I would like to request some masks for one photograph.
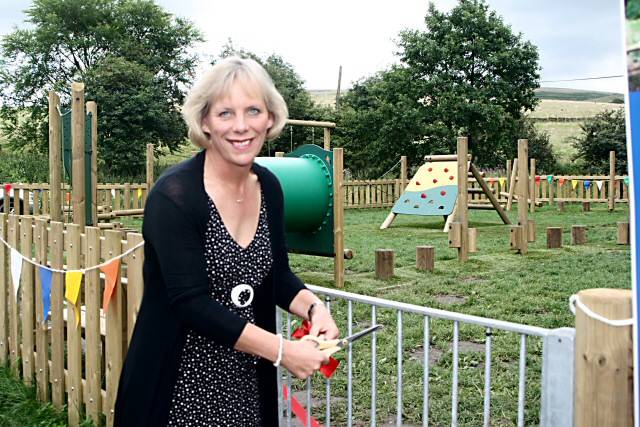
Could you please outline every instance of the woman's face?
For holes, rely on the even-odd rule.
[[[202,128],[204,132],[208,133],[212,148],[224,161],[237,166],[250,166],[262,147],[268,131],[272,126],[274,121],[264,102],[259,89],[254,85],[235,82],[231,86],[226,96],[221,97],[213,102],[208,113],[202,120]]]

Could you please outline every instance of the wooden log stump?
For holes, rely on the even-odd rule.
[[[583,309],[577,306],[575,320],[575,364],[574,425],[583,427],[610,426],[631,427],[633,423],[633,346],[631,326],[612,326],[587,315]],[[581,291],[577,294],[579,302],[593,312],[607,319],[614,320],[630,319],[633,315],[632,304],[632,294],[631,290],[613,289],[590,289]]]
[[[419,270],[434,271],[435,251],[434,246],[416,246],[416,268]]]
[[[547,249],[562,248],[562,227],[547,227]]]
[[[510,250],[520,250],[521,244],[524,234],[524,230],[522,226],[518,225],[512,225],[509,227],[510,237]]]
[[[565,202],[563,201],[558,201],[557,203],[558,211],[561,212],[565,212]]]
[[[473,253],[477,252],[477,229],[475,228],[470,228],[468,229],[468,233],[469,239],[468,237],[469,253]]]
[[[629,245],[629,223],[627,222],[618,222],[617,225],[617,244],[622,245]]]
[[[375,278],[381,280],[386,280],[392,278],[394,274],[394,251],[391,249],[377,249],[375,252]]]
[[[571,239],[572,245],[582,245],[587,243],[587,234],[586,236],[587,227],[583,225],[573,225],[571,232]]]
[[[590,202],[582,202],[582,211],[585,212],[589,212],[591,210],[590,207],[591,206]]]

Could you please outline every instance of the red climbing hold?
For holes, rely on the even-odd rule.
[[[454,180],[454,176],[449,176],[450,181],[451,180]]]
[[[418,181],[416,181],[416,185],[418,185],[419,187],[420,183],[419,181]]]
[[[445,168],[444,171],[446,173],[450,170],[447,168]]]
[[[437,183],[438,181],[438,180],[434,178],[433,181],[433,183]]]
[[[428,168],[428,171],[431,172],[433,170],[430,166],[430,168]]]
[[[446,194],[446,190],[445,192],[444,190],[439,193],[443,196],[447,195]]]
[[[421,198],[425,199],[427,197],[425,193],[422,193],[421,196]]]

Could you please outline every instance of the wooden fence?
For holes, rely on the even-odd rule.
[[[98,269],[92,267],[113,259],[142,242],[141,234],[87,227],[83,229],[77,225],[52,222],[27,216],[8,215],[0,213],[0,237],[34,263],[54,269],[67,270],[86,269],[77,307],[81,308],[79,323],[76,327],[76,316],[72,303],[65,301],[63,288],[65,274],[53,271],[51,283],[51,314],[48,320],[44,321],[40,268],[23,260],[20,286],[16,295],[11,278],[11,251],[0,241],[0,364],[9,362],[14,374],[21,376],[26,384],[36,384],[38,399],[50,402],[56,407],[68,406],[68,425],[78,425],[83,412],[99,426],[105,418],[108,426],[113,424],[113,411],[120,372],[135,322],[143,291],[142,268],[144,251],[140,247],[121,259],[115,291],[106,313],[101,309],[105,279]]]

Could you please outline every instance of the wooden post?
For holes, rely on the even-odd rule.
[[[562,227],[547,227],[547,249],[562,248]]]
[[[9,287],[8,298],[10,302],[9,307],[9,340],[10,360],[11,370],[15,376],[19,376],[19,370],[18,361],[20,360],[21,348],[19,344],[18,326],[19,322],[19,312],[17,304],[17,295],[19,290],[14,288],[13,279],[9,281]],[[18,245],[20,233],[18,219],[17,215],[9,215],[8,226],[8,233],[7,237],[10,247],[18,248]]]
[[[49,351],[48,328],[45,322],[45,316],[42,297],[42,278],[38,272],[38,279],[35,286],[36,320],[35,328],[36,334],[36,363],[35,367],[37,387],[37,395],[39,400],[44,402],[49,400]],[[35,235],[35,246],[36,262],[42,265],[47,265],[48,251],[48,244],[47,221],[43,219],[36,220]]]
[[[117,275],[115,291],[111,299],[106,315],[106,319],[105,358],[106,400],[104,403],[104,412],[106,413],[107,425],[113,425],[114,413],[114,408],[118,386],[120,373],[122,368],[124,352],[123,347],[123,337],[124,303],[122,287],[121,286],[120,274]],[[106,258],[110,259],[117,256],[122,253],[122,232],[113,230],[105,230]]]
[[[611,150],[609,154],[610,164],[609,192],[608,203],[608,209],[611,213],[615,208],[615,192],[616,194],[615,168],[616,158],[615,151]]]
[[[458,173],[457,220],[460,224],[460,246],[458,249],[458,260],[465,263],[468,259],[468,173],[468,137],[457,137],[457,161]]]
[[[520,139],[518,142],[518,216],[518,224],[522,226],[524,230],[528,230],[527,226],[528,216],[528,208],[527,204],[528,198],[529,177],[528,170],[528,140],[524,139]],[[528,250],[528,243],[526,238],[521,240],[523,244],[519,249],[521,254],[526,254]]]
[[[139,311],[140,306],[143,294],[143,273],[144,251],[142,247],[135,251],[126,257],[127,270],[127,285],[126,289],[127,295],[127,343],[130,342]],[[127,233],[127,244],[125,250],[128,250],[143,241],[142,235],[137,233]]]
[[[323,140],[324,150],[329,151],[331,146],[331,129],[326,127],[324,129],[323,136]]]
[[[589,212],[591,210],[590,207],[590,202],[582,202],[582,211],[585,212]]]
[[[84,150],[85,134],[84,83],[73,82],[71,86],[72,96],[71,127],[72,149],[72,195],[73,217],[73,223],[84,227],[86,224],[85,199],[85,159]]]
[[[375,278],[379,280],[386,280],[392,278],[394,274],[394,251],[391,249],[376,249],[375,254]]]
[[[469,236],[468,238],[469,252],[473,253],[477,252],[477,229],[475,228],[468,228],[468,232]]]
[[[401,189],[400,193],[404,192],[408,183],[407,161],[407,157],[405,156],[401,156],[400,162],[401,166]]]
[[[512,161],[511,159],[507,159],[506,162],[506,184],[509,185],[511,179],[512,171]],[[502,191],[509,191],[509,187],[506,188],[502,189],[500,190]]]
[[[530,196],[530,201],[529,210],[531,214],[535,213],[535,205],[537,192],[536,183],[536,159],[531,157],[530,162],[530,186],[529,190]]]
[[[609,426],[631,427],[633,423],[633,361],[632,326],[611,326],[586,314],[578,305],[576,309],[575,359],[574,426],[586,427]],[[589,289],[578,292],[578,300],[590,310],[606,319],[619,320],[632,318],[632,294],[630,290],[614,289]]]
[[[100,316],[102,301],[100,289],[100,272],[97,268],[85,272],[85,286],[86,320],[85,331],[86,347],[85,354],[86,368],[85,372],[86,380],[86,413],[93,421],[95,425],[99,425],[100,416],[102,405],[102,343],[100,327]],[[100,264],[101,243],[99,227],[86,227],[86,254],[87,264],[92,266]]]
[[[434,271],[435,251],[434,246],[416,246],[416,269],[421,270]]]
[[[571,244],[574,245],[582,245],[587,243],[586,226],[582,225],[573,225],[572,228],[572,237]]]
[[[536,238],[536,225],[534,220],[528,220],[527,227],[527,242],[535,242]]]
[[[617,244],[622,245],[628,245],[630,244],[629,235],[629,222],[618,222],[617,225]]]
[[[65,394],[66,386],[64,367],[64,350],[65,344],[64,331],[65,327],[64,323],[63,310],[64,303],[63,298],[64,293],[63,284],[63,274],[52,274],[51,299],[51,321],[52,325],[51,334],[51,367],[52,401],[53,405],[57,408],[61,408],[65,402]],[[50,233],[51,243],[51,267],[58,269],[62,269],[64,264],[63,227],[62,222],[52,221]]]
[[[506,211],[510,211],[512,206],[513,200],[513,196],[516,189],[516,185],[518,166],[518,158],[514,159],[509,183],[508,197],[507,202]]]
[[[54,92],[50,90],[49,95],[49,173],[50,195],[50,216],[52,221],[62,221],[62,197],[61,181],[62,165],[61,154],[62,150],[61,143],[61,119],[58,111],[60,103],[58,95]]]
[[[78,297],[76,304],[78,310],[78,314],[70,302],[66,300],[67,351],[67,376],[68,380],[67,384],[68,402],[68,421],[70,426],[79,426],[83,400],[82,385],[82,349],[81,345],[82,333],[79,316],[79,309],[82,304],[82,292]],[[82,249],[81,244],[81,230],[85,226],[80,224],[69,224],[67,227],[67,236],[64,243],[68,243],[67,260],[68,270],[77,270],[83,267],[81,260]],[[80,152],[84,153],[84,149]]]
[[[284,156],[284,152],[280,151],[276,151],[274,155],[274,157],[281,158],[285,157]]]
[[[34,269],[32,264],[23,261],[20,291],[22,296],[21,304],[22,320],[21,326],[22,330],[22,369],[24,382],[28,385],[32,384],[34,373],[34,303],[34,293],[35,289],[33,273]],[[32,253],[33,231],[33,219],[30,217],[22,217],[20,225],[21,243],[20,248],[21,254],[28,254],[30,258]]]
[[[98,193],[97,189],[98,183],[97,172],[97,162],[98,146],[97,142],[98,134],[97,105],[93,100],[86,103],[87,113],[91,113],[91,135],[92,139],[91,172],[92,197],[91,216],[92,214],[91,223],[92,225],[97,227],[98,221],[97,215],[98,205]]]
[[[339,288],[344,288],[344,198],[343,181],[344,177],[343,162],[343,148],[335,148],[333,151],[333,168],[334,200],[333,204],[334,214],[334,276],[335,286]]]

